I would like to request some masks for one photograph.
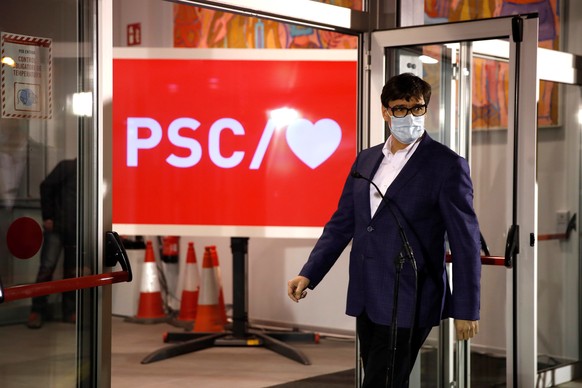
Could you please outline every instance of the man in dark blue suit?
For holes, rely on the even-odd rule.
[[[360,152],[345,183],[337,209],[327,224],[299,275],[288,282],[288,296],[296,302],[305,297],[307,288],[314,290],[351,241],[346,314],[355,317],[364,371],[363,387],[407,387],[410,372],[420,349],[432,328],[448,317],[453,317],[458,340],[465,340],[477,335],[480,305],[480,236],[477,218],[473,208],[473,190],[467,161],[446,147],[431,139],[424,129],[424,120],[431,94],[431,85],[415,75],[408,73],[392,77],[384,86],[381,97],[383,116],[392,133],[386,142]],[[453,259],[453,282],[452,293],[447,278],[445,260],[447,240]],[[393,368],[390,342],[394,336],[396,342]],[[409,243],[411,254],[405,252],[403,240]],[[404,262],[402,266],[396,264],[401,256]],[[393,318],[393,305],[398,308]],[[395,293],[399,298],[394,302]]]

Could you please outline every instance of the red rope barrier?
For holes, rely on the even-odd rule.
[[[505,258],[500,256],[481,256],[481,261],[483,265],[505,266]],[[448,263],[452,263],[452,257],[450,253],[446,253],[446,262]]]
[[[506,266],[505,265],[505,258],[500,256],[481,256],[481,261],[483,265]]]
[[[114,272],[59,280],[46,282],[8,287],[4,288],[4,302],[7,302],[22,299],[83,289],[96,287],[123,282],[127,282],[129,278],[129,271],[118,271]]]
[[[565,233],[559,233],[557,234],[542,234],[537,236],[538,241],[558,240],[566,240],[568,239],[568,235]]]

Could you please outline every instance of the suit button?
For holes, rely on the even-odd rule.
[[[370,232],[374,231],[374,227],[372,226],[368,226],[367,229],[368,232]]]

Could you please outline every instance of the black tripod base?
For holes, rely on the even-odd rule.
[[[286,342],[319,343],[320,335],[317,333],[294,331],[266,331],[254,329],[251,328],[251,332],[265,334],[275,339]],[[164,335],[164,343],[182,342],[187,341],[209,335],[210,333],[182,332],[169,332]],[[243,341],[248,335],[242,335]],[[231,332],[228,328],[227,324],[227,332]],[[233,335],[237,337],[239,336]]]
[[[292,347],[271,335],[259,332],[250,329],[247,334],[243,336],[234,336],[231,332],[217,333],[169,333],[166,335],[165,342],[170,342],[181,341],[175,344],[170,345],[152,352],[141,361],[142,365],[205,349],[215,346],[254,347],[264,347],[294,361],[307,365],[311,364],[310,360],[299,350]]]
[[[247,294],[246,279],[247,269],[248,237],[232,237],[231,242],[233,257],[233,325],[224,332],[218,333],[167,333],[163,342],[179,342],[160,349],[146,356],[140,363],[145,364],[158,361],[215,346],[229,346],[264,347],[285,357],[305,365],[311,364],[308,358],[300,351],[281,341],[292,339],[319,341],[319,337],[296,332],[280,332],[268,333],[250,329],[248,325],[247,308],[246,309]]]
[[[140,364],[147,364],[158,361],[204,349],[212,347],[214,344],[215,340],[226,335],[226,333],[204,333],[204,335],[199,338],[159,349],[151,353],[142,360]]]

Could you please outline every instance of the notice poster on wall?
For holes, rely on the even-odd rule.
[[[1,82],[1,118],[21,118],[26,119],[31,118],[50,119],[52,115],[52,40],[48,38],[35,37],[4,32],[0,34]]]
[[[286,50],[257,54],[257,50],[246,50],[249,59],[240,59],[244,50],[217,59],[217,50],[165,50],[156,54],[140,49],[125,49],[114,52],[113,127],[113,227],[120,233],[133,234],[317,237],[334,210],[356,154],[356,83],[357,69],[354,51],[347,50],[343,53],[309,54],[308,59],[284,59]]]

